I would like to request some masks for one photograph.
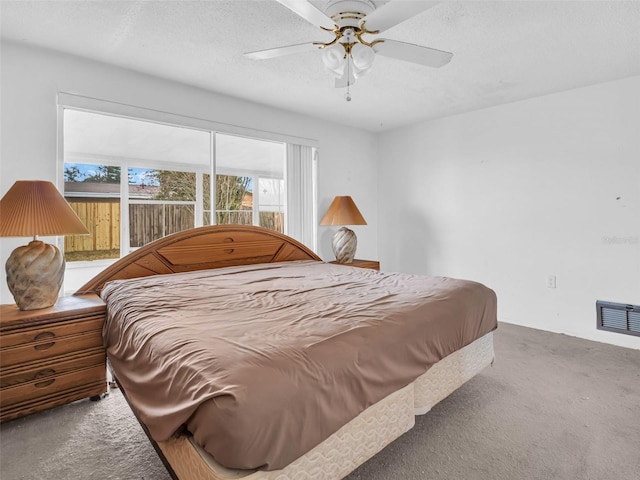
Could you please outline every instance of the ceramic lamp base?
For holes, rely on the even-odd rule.
[[[26,246],[16,248],[12,253],[6,263],[7,284],[20,310],[34,310],[49,307],[56,303],[64,275],[65,265],[63,256],[57,247],[35,239]]]
[[[338,263],[352,263],[355,255],[357,244],[357,238],[355,232],[345,227],[342,227],[334,234],[332,244],[334,254]]]

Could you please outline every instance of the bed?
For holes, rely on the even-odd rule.
[[[100,293],[107,304],[108,315],[104,335],[111,370],[148,436],[174,479],[341,479],[413,426],[416,414],[423,414],[493,361],[493,330],[497,327],[495,293],[479,283],[452,279],[393,274],[324,263],[311,250],[287,236],[257,227],[230,225],[197,228],[160,239],[119,260],[80,289],[76,294]]]

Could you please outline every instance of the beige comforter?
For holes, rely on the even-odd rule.
[[[230,468],[280,469],[315,446],[365,409],[415,379],[437,361],[496,328],[496,298],[493,291],[478,283],[447,278],[386,273],[309,261],[235,267],[110,282],[101,293],[108,305],[108,318],[103,332],[108,358],[133,407],[156,440],[165,440],[184,425],[218,462]]]

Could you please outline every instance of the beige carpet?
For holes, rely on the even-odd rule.
[[[495,337],[496,363],[441,403],[425,416],[418,417],[415,427],[349,476],[349,480],[420,479],[456,480],[549,480],[638,480],[640,469],[640,351],[621,348],[501,323]],[[2,480],[33,479],[141,479],[166,480],[169,476],[129,410],[118,390],[99,402],[83,401],[3,424],[0,428],[0,475]]]

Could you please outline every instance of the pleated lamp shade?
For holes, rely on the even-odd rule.
[[[336,196],[321,220],[319,224],[324,226],[333,225],[339,225],[343,226],[334,234],[332,242],[332,247],[338,263],[348,264],[353,262],[357,246],[357,238],[355,232],[345,227],[345,225],[367,225],[365,220],[350,196]]]
[[[53,184],[46,181],[17,181],[0,201],[0,237],[35,237],[28,245],[16,248],[6,262],[7,284],[20,310],[33,310],[55,305],[62,282],[65,267],[64,258],[57,247],[37,240],[36,236],[53,236],[73,234],[89,234],[88,230]]]
[[[17,181],[0,201],[0,237],[22,237],[51,236],[89,233],[83,223],[53,184],[47,181]]]

